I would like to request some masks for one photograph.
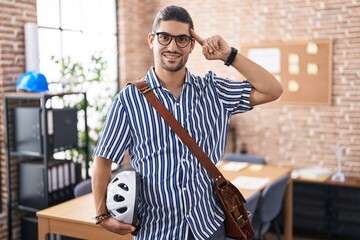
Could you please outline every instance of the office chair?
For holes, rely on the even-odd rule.
[[[91,179],[86,179],[76,184],[73,191],[74,195],[74,197],[79,197],[86,194],[91,193],[92,191]]]
[[[225,154],[221,159],[223,160],[241,162],[245,162],[257,164],[267,164],[267,162],[262,157],[249,155],[245,154],[235,153],[231,153],[229,154]]]
[[[252,222],[252,221],[258,201],[259,200],[261,196],[260,192],[254,192],[247,200],[246,198],[246,203],[244,204],[247,211],[251,213],[249,216],[249,221]],[[235,240],[235,239],[227,237],[226,236],[226,240]]]
[[[251,213],[249,217],[249,220],[251,223],[254,216],[255,211],[259,200],[261,196],[261,193],[259,192],[254,192],[247,200],[246,198],[246,203],[244,204],[247,211],[249,211]]]
[[[255,239],[263,239],[264,235],[269,229],[272,223],[274,224],[278,239],[281,240],[281,237],[279,225],[276,219],[279,214],[281,210],[289,176],[285,176],[267,186],[263,191],[259,200],[258,207],[255,212],[252,222],[255,234]]]

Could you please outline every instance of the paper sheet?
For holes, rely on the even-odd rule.
[[[271,180],[268,178],[264,178],[248,176],[239,176],[237,177],[231,181],[237,188],[242,189],[255,190],[259,189],[269,182]]]
[[[247,167],[249,164],[245,162],[228,162],[228,163],[221,165],[221,170],[228,171],[239,171]]]

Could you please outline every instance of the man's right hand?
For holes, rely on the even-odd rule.
[[[129,224],[126,224],[113,218],[109,218],[100,222],[99,225],[105,229],[111,232],[113,232],[117,234],[124,235],[129,234],[135,231],[136,228],[133,226]]]
[[[224,62],[226,61],[230,54],[231,50],[230,46],[227,43],[221,36],[217,35],[210,37],[205,39],[200,36],[192,29],[190,29],[190,33],[193,38],[202,46],[202,50],[203,54],[207,60],[221,60]]]

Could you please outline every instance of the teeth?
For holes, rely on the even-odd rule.
[[[174,59],[178,58],[178,55],[164,55],[168,58]]]

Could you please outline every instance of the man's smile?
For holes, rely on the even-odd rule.
[[[163,53],[163,56],[167,57],[166,58],[174,60],[182,56],[180,55],[182,54],[174,53]]]

